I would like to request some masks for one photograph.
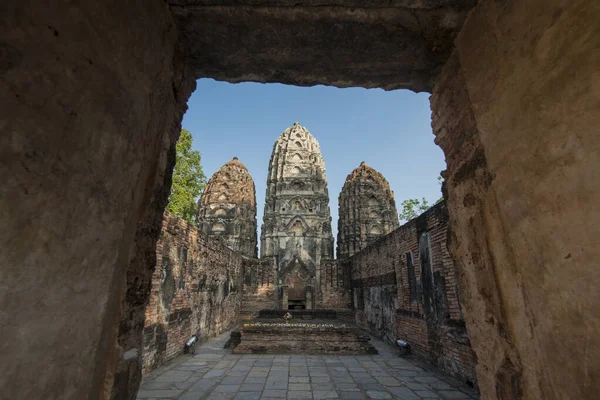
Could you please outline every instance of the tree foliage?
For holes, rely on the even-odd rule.
[[[399,214],[400,221],[408,221],[420,215],[432,206],[425,198],[420,199],[412,199],[404,200],[401,204],[401,210]],[[441,186],[443,182],[443,178],[439,175],[437,179]],[[434,203],[437,204],[444,200],[442,196]]]
[[[420,199],[412,199],[404,200],[401,204],[402,208],[399,214],[400,221],[408,221],[420,215],[430,207],[429,202],[424,198]]]
[[[206,178],[201,166],[201,156],[200,152],[192,149],[193,136],[189,131],[182,129],[180,137],[176,145],[176,164],[173,172],[172,189],[167,210],[189,222],[195,222],[197,214],[197,201],[205,186],[206,182]]]

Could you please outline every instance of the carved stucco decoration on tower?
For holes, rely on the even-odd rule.
[[[268,172],[264,217],[261,235],[261,257],[276,257],[278,266],[278,279],[284,286],[299,276],[308,287],[318,283],[318,272],[321,259],[333,259],[333,242],[325,166],[317,140],[303,127],[298,122],[293,125],[285,130],[275,142]]]
[[[399,226],[398,216],[393,193],[388,182],[383,175],[368,165],[363,161],[358,168],[354,169],[347,177],[339,197],[339,208],[337,254],[338,259],[342,260],[350,257],[381,236],[391,232]]]
[[[235,156],[233,159],[225,164],[210,178],[204,192],[199,201],[198,222],[199,230],[221,241],[229,247],[247,257],[257,258],[257,231],[255,187],[251,175],[245,166]]]

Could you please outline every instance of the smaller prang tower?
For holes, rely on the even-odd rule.
[[[198,220],[198,226],[201,231],[223,243],[233,250],[240,252],[244,257],[257,258],[257,232],[255,188],[253,180],[248,170],[235,156],[233,159],[225,164],[216,172],[211,177],[199,201]]]
[[[393,231],[400,226],[393,193],[388,182],[383,175],[368,165],[363,161],[358,168],[354,169],[347,177],[338,199],[339,205],[338,235],[337,246],[337,259],[345,260],[361,250],[378,238]]]

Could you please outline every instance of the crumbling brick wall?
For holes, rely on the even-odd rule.
[[[396,257],[395,250],[395,231],[381,238],[358,253],[349,260],[349,267],[353,273],[351,282],[354,308],[356,310],[357,322],[364,328],[376,336],[392,341],[394,340],[395,312],[397,306],[397,287],[394,257]]]
[[[350,277],[347,269],[342,266],[338,260],[320,260],[320,290],[317,299],[316,308],[329,309],[351,309]]]
[[[269,258],[267,259],[243,259],[244,273],[243,292],[242,309],[243,319],[249,319],[256,315],[256,313],[262,309],[278,309],[277,285],[275,281],[276,272],[273,260]]]
[[[475,370],[476,358],[469,341],[460,307],[455,267],[447,249],[448,217],[445,203],[442,202],[364,249],[349,260],[349,267],[352,277],[351,284],[357,323],[372,334],[390,341],[399,338],[409,342],[415,355],[461,379],[476,384]]]
[[[147,306],[144,331],[143,370],[146,372],[182,353],[186,341],[194,334],[199,336],[200,341],[219,334],[234,325],[241,307],[243,276],[242,256],[208,237],[183,220],[165,212],[161,234],[156,248],[157,264],[152,279],[151,295]]]

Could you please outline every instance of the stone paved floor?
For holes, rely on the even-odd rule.
[[[397,357],[395,349],[373,338],[373,343],[381,354],[358,356],[269,355],[233,355],[229,349],[222,349],[230,334],[226,333],[198,347],[194,356],[184,355],[157,369],[144,377],[137,399],[167,399],[190,400],[210,399],[227,400],[292,399],[400,399],[404,400],[433,399],[478,399],[476,393],[470,388],[439,372],[429,369],[421,363]]]

